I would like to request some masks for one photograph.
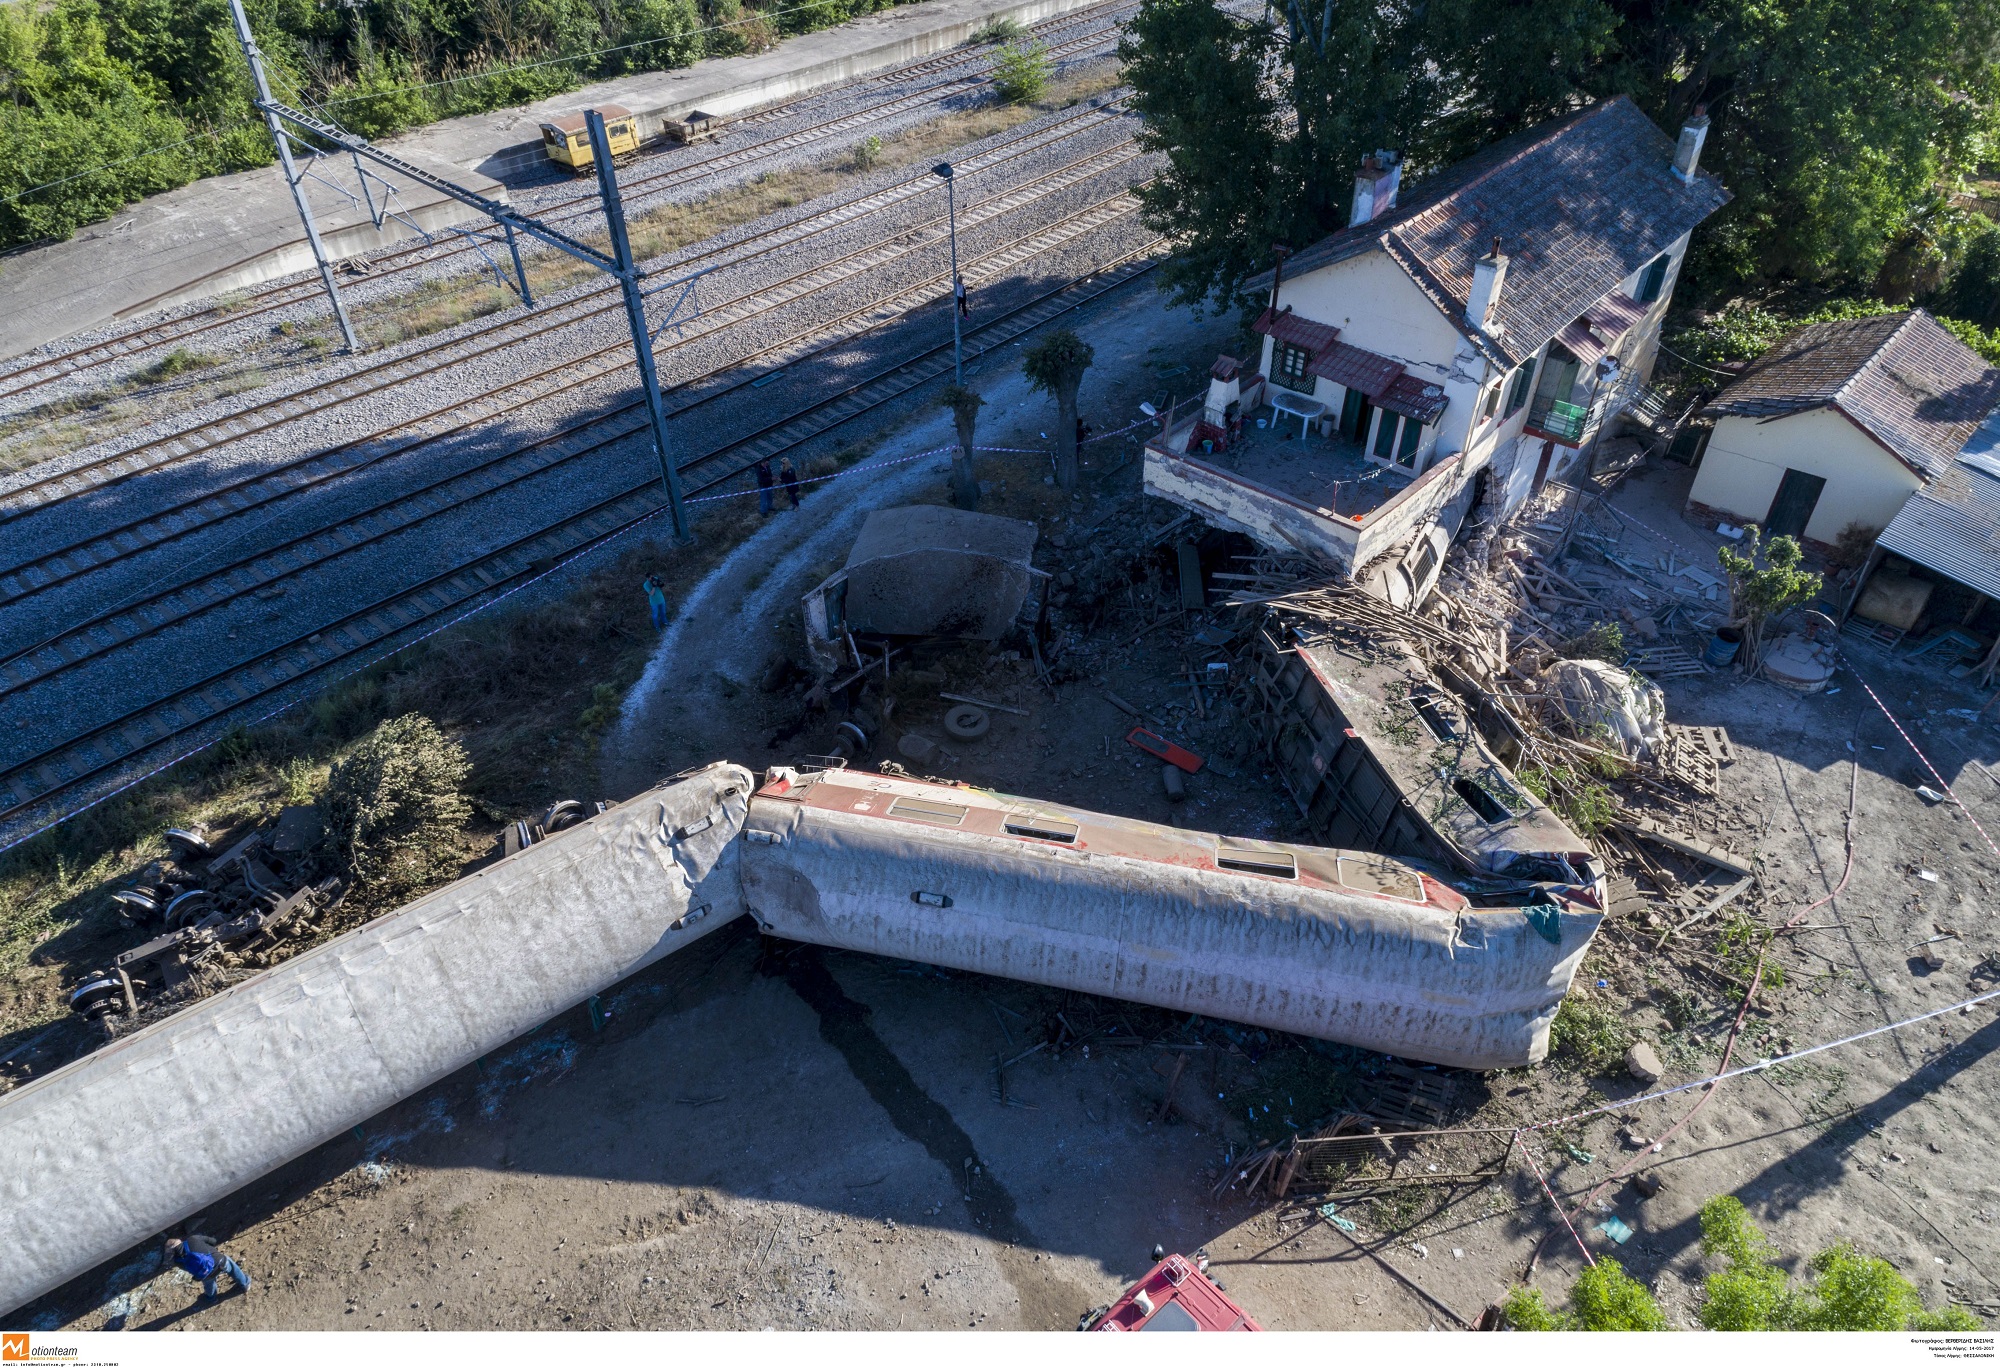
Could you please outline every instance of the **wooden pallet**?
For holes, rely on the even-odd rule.
[[[1651,678],[1678,678],[1698,676],[1708,673],[1708,667],[1698,658],[1679,646],[1664,645],[1643,648],[1629,653],[1626,664]]]

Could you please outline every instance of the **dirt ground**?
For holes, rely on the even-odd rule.
[[[1518,1157],[1499,1182],[1340,1205],[1351,1239],[1309,1203],[1274,1206],[1215,1189],[1246,1150],[1355,1097],[1367,1061],[1231,1028],[924,966],[767,943],[741,922],[605,995],[605,1028],[576,1011],[251,1187],[202,1218],[258,1280],[255,1293],[195,1312],[188,1282],[136,1253],[32,1309],[48,1328],[1068,1328],[1148,1265],[1151,1247],[1208,1248],[1229,1291],[1269,1329],[1459,1329],[1506,1292],[1553,1230],[1534,1282],[1558,1300],[1582,1258]],[[1962,715],[1985,697],[1853,643],[1848,655],[1968,805],[1927,807],[1912,786],[1932,779],[1847,668],[1832,693],[1805,698],[1726,672],[1666,683],[1671,721],[1727,726],[1739,753],[1713,809],[1685,814],[1710,839],[1759,862],[1749,911],[1774,926],[1839,881],[1850,783],[1857,795],[1856,856],[1848,888],[1773,952],[1786,983],[1760,994],[1741,1048],[1746,1061],[1901,1020],[1994,986],[1988,898],[2000,859],[1966,814],[2000,835],[2000,733]],[[1577,1222],[1582,1240],[1655,1286],[1673,1322],[1691,1328],[1701,1273],[1697,1208],[1713,1193],[1735,1192],[1794,1263],[1844,1237],[1902,1268],[1928,1297],[2000,1311],[1995,1221],[1996,1014],[1985,1006],[1727,1083],[1654,1162],[1664,1188],[1649,1201],[1622,1184]],[[1165,554],[1151,543],[1173,512],[1139,495],[1136,443],[1096,447],[1085,494],[1072,504],[1042,482],[1040,457],[990,456],[986,510],[1039,521],[1042,567],[1070,577],[1049,687],[1028,662],[956,653],[897,690],[897,724],[933,734],[944,688],[1015,706],[947,772],[980,785],[1237,834],[1300,838],[1297,814],[1225,705],[1204,721],[1177,674],[1209,657],[1169,609]],[[603,796],[621,796],[688,764],[724,756],[758,768],[825,749],[831,722],[805,712],[801,691],[758,688],[772,650],[795,646],[797,595],[837,564],[867,507],[944,497],[942,464],[935,457],[816,487],[799,512],[776,515],[695,588],[607,744]],[[1716,935],[1658,951],[1628,880],[1578,981],[1583,996],[1659,1047],[1671,1085],[1712,1070],[1742,990]],[[1576,1201],[1702,1095],[1631,1105],[1635,1081],[1562,1054],[1541,1067],[1467,1081],[1461,1124],[1513,1126],[1608,1104],[1616,1110],[1527,1141],[1557,1193]],[[1197,321],[1135,290],[1077,324],[1099,353],[1084,390],[1084,416],[1102,431],[1133,420],[1138,401],[1188,392],[1235,335],[1233,321]],[[1105,690],[1155,714],[1212,762],[1175,810]],[[997,359],[972,380],[988,396],[981,441],[1028,448],[1051,421],[1050,406]],[[1638,471],[1615,494],[1617,506],[1699,555],[1713,542],[1679,518],[1686,471]],[[921,409],[874,445],[883,459],[940,445],[945,420]],[[1155,1061],[1185,1051],[1195,1081],[1167,1121]],[[1056,1014],[1086,1018],[1092,1048],[1043,1049],[995,1069],[1053,1034]],[[1926,972],[1914,945],[1949,930],[1944,969]],[[1621,1247],[1599,1228],[1614,1213],[1636,1231]]]

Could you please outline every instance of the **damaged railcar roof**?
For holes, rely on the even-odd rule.
[[[1469,866],[1499,875],[1522,857],[1585,855],[1591,848],[1519,781],[1485,744],[1459,704],[1408,649],[1393,640],[1351,644],[1329,636],[1302,634],[1299,653],[1422,820],[1461,852]]]
[[[1373,853],[1241,838],[1174,827],[965,786],[869,772],[839,770],[768,781],[758,796],[791,799],[814,807],[976,835],[1065,848],[1098,856],[1133,859],[1209,872],[1294,882],[1304,886],[1430,906],[1447,913],[1480,911],[1449,881],[1447,872],[1422,862]]]

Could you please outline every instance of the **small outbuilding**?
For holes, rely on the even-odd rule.
[[[804,600],[805,634],[816,665],[831,673],[851,664],[849,638],[863,636],[873,639],[934,637],[997,641],[1015,624],[1036,578],[1044,575],[1031,564],[1038,531],[1034,523],[929,504],[875,510],[868,515],[842,569],[809,593]]]
[[[1809,325],[1784,338],[1704,410],[1715,422],[1689,495],[1689,511],[1712,520],[1759,524],[1767,536],[1791,535],[1830,551],[1851,526],[1872,538],[1891,525],[1914,494],[1953,470],[1960,452],[2000,400],[2000,374],[1922,309],[1912,309],[1862,318]]]

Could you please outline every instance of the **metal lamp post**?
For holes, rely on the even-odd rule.
[[[954,327],[954,364],[955,384],[963,386],[962,325],[962,309],[958,293],[961,286],[957,262],[955,227],[955,170],[949,162],[941,162],[933,167],[933,173],[943,179],[947,187],[951,274],[951,310]]]

